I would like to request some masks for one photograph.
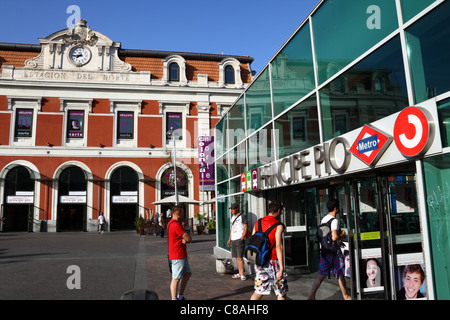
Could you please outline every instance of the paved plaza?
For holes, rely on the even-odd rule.
[[[84,232],[50,233],[0,233],[0,300],[127,300],[156,297],[147,295],[139,296],[137,292],[146,291],[156,293],[158,300],[170,300],[169,284],[171,279],[167,258],[167,238],[154,237],[154,235],[140,236],[133,231],[108,232],[103,235]],[[248,300],[253,292],[253,275],[248,276],[247,280],[233,279],[228,275],[218,274],[216,270],[216,259],[213,255],[213,248],[215,244],[215,235],[194,235],[192,244],[188,244],[188,255],[192,271],[192,275],[185,293],[186,298],[190,300]],[[288,298],[294,300],[306,300],[315,274],[288,274],[289,288]],[[317,299],[338,300],[342,299],[335,279],[325,280],[317,295]],[[264,300],[275,300],[274,294]],[[74,287],[79,283],[79,288]]]

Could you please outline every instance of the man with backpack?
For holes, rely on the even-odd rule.
[[[269,295],[271,291],[271,288],[273,288],[278,300],[285,300],[288,289],[287,281],[284,270],[284,255],[282,238],[282,234],[284,230],[284,225],[279,221],[282,213],[283,207],[281,203],[277,201],[274,201],[269,204],[268,209],[269,212],[266,217],[259,219],[256,223],[253,229],[253,233],[252,238],[258,231],[266,231],[271,248],[268,261],[262,265],[255,264],[255,271],[256,273],[254,286],[255,290],[251,297],[251,300],[260,300],[263,295]],[[249,241],[250,244],[251,237]]]
[[[345,231],[340,229],[339,222],[335,217],[339,210],[339,201],[336,199],[332,199],[327,202],[327,208],[329,212],[321,221],[321,225],[328,223],[331,227],[331,238],[334,243],[334,246],[327,245],[325,241],[320,250],[321,250],[318,274],[313,284],[308,300],[315,300],[315,295],[322,282],[332,270],[335,278],[337,278],[340,289],[344,300],[351,300],[351,297],[347,293],[344,275],[345,269],[345,264],[344,257],[340,248],[340,239],[346,235]],[[325,248],[325,246],[330,247],[330,249]],[[337,250],[332,249],[337,247]]]

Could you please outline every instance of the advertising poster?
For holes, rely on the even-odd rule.
[[[167,127],[168,131],[172,130],[174,131],[182,129],[182,114],[178,113],[168,113],[167,116]],[[181,134],[179,133],[178,133],[177,136]]]
[[[133,125],[134,113],[132,112],[119,112],[119,126],[118,138],[121,139],[132,139],[133,137]]]
[[[350,253],[348,245],[348,242],[342,242],[342,245],[341,250],[343,254],[344,258],[345,269],[344,274],[345,277],[350,278],[351,276],[351,268],[350,257],[349,253]]]
[[[68,138],[83,138],[84,115],[84,111],[69,111],[68,113],[69,117],[68,122]]]
[[[419,299],[426,300],[427,295],[423,259],[423,255],[420,251],[419,253],[398,254],[396,257],[395,269],[396,285],[396,294],[397,300],[408,300]]]
[[[366,249],[362,250],[360,265],[360,281],[363,292],[373,292],[385,290],[384,289],[382,274],[382,259],[381,248],[373,248],[371,249]]]
[[[198,148],[199,170],[200,187],[202,190],[206,190],[210,191],[214,190],[214,156],[213,152],[214,146],[214,137],[210,136],[200,136],[198,139]]]
[[[32,133],[31,127],[32,129],[33,110],[21,109],[20,108],[17,112],[16,127],[16,136],[19,137],[31,137]]]

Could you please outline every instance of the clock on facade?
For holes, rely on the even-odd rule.
[[[79,46],[75,46],[70,50],[69,55],[69,60],[75,64],[76,66],[80,66],[84,65],[88,62],[89,62],[91,55],[90,51],[87,48]]]

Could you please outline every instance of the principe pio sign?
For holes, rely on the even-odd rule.
[[[401,111],[313,147],[298,152],[274,162],[259,167],[254,174],[256,178],[252,178],[254,172],[250,171],[241,174],[241,191],[244,192],[277,187],[335,177],[360,171],[370,170],[375,168],[404,162],[442,152],[442,144],[440,138],[439,127],[437,123],[438,116],[435,100],[431,99],[416,106],[408,107]],[[248,189],[248,179],[252,179]]]

